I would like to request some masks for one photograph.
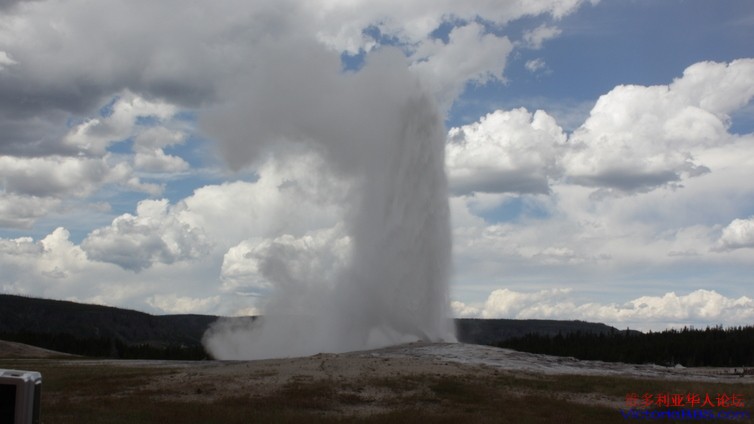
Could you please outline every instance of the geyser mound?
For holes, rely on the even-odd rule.
[[[334,175],[349,181],[343,224],[351,243],[348,262],[328,284],[291,284],[285,261],[276,260],[275,265],[261,269],[274,288],[266,304],[263,317],[254,321],[220,320],[205,335],[204,343],[210,354],[221,359],[254,359],[367,349],[412,341],[455,341],[449,308],[448,281],[451,259],[451,240],[447,186],[444,166],[445,132],[435,103],[405,66],[403,54],[387,49],[372,56],[362,71],[347,74],[340,71],[338,58],[326,53],[313,58],[305,73],[288,72],[278,84],[296,95],[283,99],[269,87],[277,86],[266,79],[274,74],[262,66],[242,81],[247,93],[209,120],[208,126],[225,129],[219,134],[260,134],[252,141],[239,142],[237,138],[219,136],[227,155],[238,161],[241,154],[251,162],[264,149],[281,141],[302,143],[321,155]],[[286,68],[286,56],[278,57],[283,63],[265,63]],[[275,102],[259,101],[273,95]]]

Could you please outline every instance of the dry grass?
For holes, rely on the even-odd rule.
[[[108,361],[45,360],[1,360],[0,367],[38,370],[43,374],[43,422],[47,424],[86,423],[98,424],[167,423],[328,423],[351,422],[378,423],[552,423],[597,423],[626,422],[617,409],[624,408],[625,394],[651,392],[741,393],[747,402],[754,400],[754,385],[605,376],[554,376],[509,372],[492,372],[484,367],[438,368],[442,372],[428,372],[424,369],[414,373],[379,373],[367,362],[363,372],[321,374],[312,374],[305,370],[284,374],[291,363],[280,362],[280,368],[273,367],[274,363],[199,363],[194,366],[167,363],[151,364]],[[328,357],[329,364],[322,363],[335,369],[337,358]]]

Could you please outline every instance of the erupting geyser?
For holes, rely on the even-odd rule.
[[[451,240],[444,158],[445,136],[442,120],[431,97],[407,68],[403,54],[389,49],[371,55],[365,67],[357,73],[342,73],[338,57],[316,48],[298,52],[309,56],[310,66],[304,70],[291,69],[286,62],[297,53],[289,51],[266,62],[241,82],[244,90],[229,107],[218,112],[205,124],[208,129],[219,128],[239,136],[220,139],[227,157],[237,165],[252,161],[269,147],[282,143],[302,143],[320,154],[335,176],[349,183],[343,223],[351,243],[349,261],[326,286],[276,284],[264,310],[264,317],[254,321],[219,321],[205,336],[205,346],[215,357],[223,359],[253,359],[365,349],[418,340],[435,341],[454,340],[448,297],[448,277],[451,260]],[[284,76],[275,69],[285,69]]]

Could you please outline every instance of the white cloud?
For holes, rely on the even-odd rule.
[[[42,252],[46,257],[45,266],[42,270],[45,274],[59,278],[64,278],[68,272],[77,272],[85,266],[86,256],[83,251],[69,240],[70,234],[67,230],[59,227],[40,241]]]
[[[256,295],[268,292],[272,289],[271,283],[265,279],[261,272],[259,261],[255,254],[257,250],[263,250],[262,240],[246,240],[231,248],[224,254],[221,270],[222,289],[228,291],[244,290],[244,292]]]
[[[166,313],[172,314],[203,313],[208,313],[214,310],[221,301],[221,296],[213,296],[206,298],[196,298],[184,296],[178,296],[174,294],[167,294],[163,295],[154,295],[149,297],[146,301],[149,305]]]
[[[533,49],[540,49],[545,41],[559,36],[562,32],[559,28],[545,24],[543,24],[532,30],[525,31],[523,35],[523,43],[525,47]]]
[[[59,210],[63,200],[84,199],[106,186],[110,185],[157,195],[162,191],[162,186],[144,182],[134,175],[131,166],[114,155],[108,154],[100,158],[60,156],[29,157],[0,156],[0,187],[3,191],[0,195],[0,225],[12,227],[29,227],[38,219]]]
[[[274,286],[299,286],[301,291],[308,287],[315,287],[323,290],[334,283],[338,271],[347,263],[350,251],[350,242],[340,226],[328,229],[312,231],[298,238],[288,234],[273,238],[250,240],[246,240],[231,248],[224,255],[221,271],[222,289],[226,291],[238,291],[246,293],[268,295]]]
[[[9,193],[0,193],[0,227],[21,228],[31,228],[37,218],[45,215],[51,211],[57,209],[61,203],[61,199],[46,197],[28,196]]]
[[[675,80],[670,86],[671,91],[683,97],[686,103],[712,113],[727,121],[729,114],[749,103],[754,96],[754,58],[732,60],[730,63],[722,63],[707,61],[694,64],[685,69],[682,77]]]
[[[549,154],[550,160],[531,161],[529,170],[504,164],[520,157],[533,157],[549,149],[530,141],[533,135],[523,118],[520,126],[493,126],[482,120],[467,127],[463,139],[470,146],[453,145],[453,137],[460,129],[451,129],[447,151],[447,167],[451,186],[459,196],[450,199],[454,230],[454,257],[457,279],[453,289],[467,298],[489,287],[536,290],[557,281],[567,281],[579,288],[595,285],[626,294],[626,276],[632,276],[637,285],[649,280],[673,290],[706,287],[697,274],[677,271],[703,268],[725,287],[733,287],[751,268],[748,221],[738,218],[752,214],[746,200],[754,194],[752,134],[736,135],[728,133],[728,119],[719,111],[732,112],[729,106],[699,107],[704,101],[694,99],[680,87],[686,76],[665,87],[619,86],[599,100],[585,123]],[[735,84],[748,81],[742,60],[735,65],[704,65],[718,71],[709,73],[709,77],[744,100],[750,96],[732,92],[749,90]],[[547,184],[545,195],[509,188],[523,175]],[[532,116],[524,110],[496,111],[496,117]],[[529,145],[534,146],[532,156],[520,156]],[[656,282],[656,274],[677,276]],[[553,119],[552,134],[557,134],[560,128]],[[502,170],[516,170],[512,175],[503,177]],[[586,169],[594,165],[593,171],[584,171],[578,179],[577,171]],[[497,192],[488,189],[496,183]]]
[[[0,267],[3,271],[0,277],[0,292],[25,294],[32,296],[117,306],[160,313],[171,312],[192,312],[189,308],[196,307],[195,312],[218,314],[234,314],[238,311],[252,307],[246,300],[234,298],[224,298],[214,290],[219,264],[211,260],[189,264],[185,262],[175,263],[170,267],[152,267],[137,273],[122,268],[115,264],[91,260],[82,248],[71,241],[69,232],[63,228],[58,228],[38,241],[28,237],[9,239],[0,238]],[[215,304],[217,296],[222,298]]]
[[[186,139],[187,135],[184,131],[170,128],[163,126],[156,126],[142,129],[135,135],[133,148],[134,154],[134,168],[140,171],[144,171],[154,173],[177,173],[187,171],[191,166],[183,159],[174,155],[169,155],[165,153],[164,148],[184,144]]]
[[[21,195],[44,197],[85,196],[92,193],[102,182],[120,177],[121,170],[112,170],[105,159],[90,159],[71,157],[52,156],[43,158],[20,158],[9,156],[0,156],[0,178],[5,192]]]
[[[135,148],[147,150],[160,149],[171,146],[180,145],[184,143],[186,138],[186,133],[182,131],[160,126],[153,127],[147,127],[137,133],[134,139]]]
[[[137,151],[134,157],[134,165],[135,169],[148,172],[157,173],[176,173],[186,171],[191,167],[186,161],[179,157],[167,154],[161,149],[156,149],[152,151],[142,152]]]
[[[726,64],[706,62],[693,65],[686,69],[683,76],[667,86],[618,86],[599,99],[586,122],[569,137],[570,148],[562,161],[569,182],[621,192],[640,192],[671,184],[675,184],[711,171],[707,166],[699,161],[700,153],[706,149],[730,143],[735,139],[727,132],[729,113],[749,102],[754,95],[754,59],[742,59]]]
[[[445,20],[455,19],[467,22],[473,21],[480,16],[501,26],[525,16],[550,15],[557,20],[573,12],[585,2],[581,0],[530,2],[504,2],[472,1],[461,2],[424,0],[408,2],[393,0],[380,2],[331,0],[324,3],[307,3],[306,15],[316,17],[318,38],[338,50],[345,50],[355,53],[359,48],[367,50],[374,45],[374,40],[364,36],[362,30],[371,24],[377,26],[382,33],[396,37],[407,45],[416,45],[423,40]]]
[[[536,292],[529,293],[517,292],[507,289],[501,289],[491,292],[481,312],[481,316],[485,318],[524,318],[531,314],[531,308],[539,308],[544,302],[553,298],[563,297],[571,291],[567,289],[559,289],[543,290]],[[558,309],[563,308],[557,306],[553,309]]]
[[[648,330],[659,330],[687,325],[708,325],[712,324],[739,325],[749,324],[754,317],[754,300],[745,296],[736,298],[726,297],[713,290],[696,290],[684,295],[668,292],[660,296],[642,296],[622,304],[590,302],[576,299],[571,289],[549,289],[525,292],[506,289],[499,289],[491,292],[485,303],[479,307],[454,301],[454,311],[484,318],[547,319],[581,320],[604,323],[621,328],[628,326],[635,329]]]
[[[87,158],[77,158],[80,167],[94,171],[93,165],[120,141],[133,140],[134,152],[105,160],[112,178],[99,181],[83,178],[44,199],[49,208],[33,217],[47,216],[59,198],[77,190],[79,196],[89,196],[101,188],[104,181],[158,196],[164,187],[148,179],[191,170],[185,159],[165,151],[166,147],[182,143],[186,135],[171,122],[178,111],[202,105],[201,113],[214,108],[216,102],[245,83],[249,71],[286,48],[285,43],[298,44],[303,40],[328,40],[328,48],[355,50],[377,44],[363,30],[374,25],[388,38],[395,37],[406,50],[415,53],[404,63],[425,76],[446,105],[451,103],[467,82],[502,78],[506,58],[513,47],[507,38],[488,33],[475,20],[479,16],[501,25],[524,16],[564,17],[578,8],[582,1],[556,1],[531,4],[492,4],[482,1],[471,4],[416,2],[410,4],[330,1],[325,4],[293,1],[283,10],[274,2],[253,3],[221,2],[195,7],[169,2],[158,4],[108,0],[93,6],[75,1],[66,3],[31,2],[2,16],[0,28],[0,66],[6,66],[0,78],[0,150],[19,162],[35,156],[52,166],[55,161],[72,165],[73,158],[59,159],[68,154],[82,154]],[[304,75],[327,54],[320,52],[319,46],[308,45],[300,49],[315,56],[291,55],[288,69],[304,69]],[[447,45],[429,36],[442,22],[452,17],[462,24],[451,31]],[[0,219],[15,226],[32,224],[35,219],[17,219],[8,214]],[[28,184],[50,192],[61,182],[34,184],[35,178],[28,178]],[[266,107],[272,99],[245,93]],[[246,145],[248,133],[230,135]],[[269,75],[254,75],[265,85]],[[141,179],[133,175],[134,170],[141,173]]]
[[[26,94],[52,98],[46,105],[53,109],[62,104],[83,110],[125,86],[135,93],[146,93],[180,103],[196,105],[214,96],[217,82],[245,69],[258,58],[250,50],[269,34],[278,36],[296,33],[301,39],[318,40],[338,52],[372,48],[376,42],[364,34],[365,28],[376,27],[388,37],[394,37],[406,46],[415,46],[426,41],[430,33],[448,18],[471,22],[479,17],[501,26],[525,16],[551,16],[558,19],[575,11],[584,1],[578,0],[507,3],[480,0],[471,2],[429,1],[398,2],[336,1],[318,2],[290,1],[282,8],[278,2],[245,2],[231,1],[211,3],[166,1],[159,4],[110,0],[93,5],[79,1],[60,3],[31,2],[4,17],[0,38],[0,48],[13,53],[14,70],[32,84],[6,89],[25,90]]]
[[[117,264],[125,269],[139,271],[156,263],[170,264],[174,262],[195,259],[206,253],[209,247],[205,236],[201,230],[179,220],[169,207],[167,200],[143,200],[137,205],[136,215],[124,214],[114,220],[110,226],[92,231],[82,243],[81,247],[90,259]]]
[[[438,40],[427,41],[421,44],[411,57],[412,62],[411,69],[420,75],[423,81],[428,85],[444,108],[448,108],[463,89],[466,82],[470,81],[481,84],[491,80],[502,80],[507,57],[513,49],[513,44],[505,37],[499,37],[486,32],[481,24],[472,23],[465,26],[455,28],[450,32],[448,44]]]
[[[232,139],[237,145],[222,152],[235,167],[244,167],[252,155],[259,180],[208,185],[172,205],[150,200],[160,213],[123,215],[76,246],[61,228],[45,238],[52,251],[29,239],[5,240],[0,287],[108,303],[123,302],[166,310],[224,308],[209,301],[219,296],[226,305],[231,291],[270,283],[258,267],[275,250],[305,270],[311,246],[324,246],[321,233],[343,219],[343,203],[352,181],[338,181],[346,171],[326,169],[317,155],[286,154],[287,144],[268,161],[267,150],[246,154],[263,139],[309,142],[303,135],[347,141],[330,153],[353,165],[351,143],[373,143],[388,113],[367,101],[387,90],[414,90],[374,67],[372,78],[341,72],[338,52],[366,50],[366,72],[386,49],[364,29],[371,26],[404,51],[381,65],[412,67],[448,106],[469,82],[502,81],[507,60],[516,49],[538,48],[560,32],[553,24],[541,25],[514,43],[498,34],[511,20],[546,15],[557,20],[577,9],[581,1],[508,2],[390,1],[262,2],[128,2],[109,0],[86,5],[76,0],[65,2],[30,2],[0,15],[0,147],[4,190],[0,197],[0,226],[27,227],[66,210],[74,211],[91,196],[111,184],[157,195],[163,188],[157,174],[191,172],[189,164],[169,147],[181,145],[196,128],[183,128],[175,114],[186,109],[197,111],[203,137]],[[709,265],[724,279],[723,263],[750,271],[748,229],[735,218],[752,214],[743,203],[754,194],[751,175],[751,137],[727,134],[731,115],[752,98],[751,58],[724,64],[706,62],[690,66],[676,82],[656,87],[620,86],[599,99],[587,121],[566,142],[562,128],[577,128],[584,119],[567,124],[557,112],[498,111],[474,124],[458,128],[447,152],[450,183],[457,195],[452,202],[459,281],[482,291],[497,283],[536,290],[561,277],[614,289],[622,283],[599,277],[655,271],[661,266]],[[329,76],[355,81],[348,95],[328,96]],[[442,23],[454,23],[446,42],[429,36]],[[179,238],[186,227],[203,232],[204,239]],[[483,305],[453,305],[468,314],[481,313]],[[322,115],[333,129],[299,117]],[[514,218],[497,216],[510,208],[524,211]],[[541,71],[545,57],[525,64]],[[133,152],[108,154],[128,146],[131,140]],[[252,310],[246,303],[225,310]],[[123,266],[142,270],[136,277]],[[117,256],[133,252],[133,261]]]
[[[37,242],[27,237],[15,239],[0,239],[0,266],[3,270],[3,274],[0,284],[3,292],[40,295],[48,293],[52,296],[59,298],[61,293],[70,294],[69,289],[75,291],[82,288],[74,281],[83,272],[93,270],[88,268],[86,254],[77,246],[69,240],[70,234],[65,228],[58,228]]]
[[[10,58],[6,52],[4,51],[0,51],[0,71],[2,71],[6,66],[17,64],[17,62]]]
[[[540,58],[536,58],[528,61],[525,64],[525,68],[530,71],[530,72],[535,73],[546,68],[546,64],[544,60]]]
[[[47,215],[59,209],[63,199],[82,199],[91,195],[106,185],[119,185],[125,188],[157,194],[162,188],[149,184],[145,184],[135,177],[131,168],[127,163],[121,162],[110,155],[100,158],[74,157],[61,156],[29,157],[0,156],[0,219],[0,225],[12,227],[29,227],[39,218]]]
[[[32,237],[22,237],[15,239],[0,239],[0,253],[12,255],[23,255],[36,253],[40,250],[34,243]]]
[[[506,192],[523,193],[547,193],[549,189],[549,178],[557,176],[558,172],[557,158],[566,138],[562,130],[551,116],[541,110],[531,114],[523,108],[509,111],[497,111],[481,118],[479,122],[457,128],[452,128],[449,132],[449,142],[446,149],[446,163],[451,188],[453,192],[458,194],[474,192],[502,193]]]
[[[325,168],[321,158],[315,154],[293,155],[268,160],[257,169],[259,177],[255,182],[236,181],[202,187],[178,203],[174,211],[181,221],[204,230],[210,240],[214,240],[227,249],[249,238],[258,237],[266,238],[284,234],[299,236],[313,229],[331,227],[341,219],[343,197],[349,188],[348,183],[337,179]]]
[[[734,219],[729,225],[723,229],[722,234],[718,242],[717,248],[720,250],[728,250],[746,248],[754,248],[754,216],[747,219]]]
[[[3,270],[0,286],[3,292],[27,293],[58,298],[132,307],[160,312],[185,311],[192,305],[206,313],[237,314],[250,311],[259,312],[257,299],[233,296],[235,292],[246,290],[256,281],[274,281],[276,255],[285,253],[290,261],[292,275],[300,281],[308,280],[307,269],[324,279],[326,270],[336,266],[348,249],[342,238],[342,229],[332,228],[341,218],[342,211],[338,201],[344,192],[343,184],[318,169],[323,163],[315,154],[291,154],[280,160],[270,160],[258,169],[259,179],[255,182],[237,182],[203,187],[187,198],[172,205],[165,200],[141,201],[134,214],[125,214],[115,218],[110,225],[93,231],[78,245],[71,242],[68,231],[60,228],[36,243],[32,238],[0,239],[0,266]],[[24,204],[8,194],[8,201],[0,205],[18,208]],[[29,211],[20,210],[15,213],[19,225],[31,215]],[[255,264],[264,264],[258,274],[252,269]],[[257,256],[244,257],[250,251],[254,251]]]
[[[80,152],[100,156],[104,155],[111,144],[122,141],[134,135],[138,118],[153,118],[159,121],[164,121],[172,117],[177,111],[177,107],[162,101],[149,101],[130,92],[126,92],[117,96],[109,115],[89,119],[73,128],[63,140],[63,145],[73,148]],[[142,146],[156,143],[142,143]],[[146,134],[143,138],[148,138]]]
[[[141,201],[134,215],[124,214],[114,219],[111,225],[92,231],[79,246],[70,242],[68,230],[60,228],[36,243],[32,238],[0,239],[0,266],[3,270],[0,287],[3,292],[24,293],[73,300],[125,306],[162,312],[187,312],[194,306],[195,312],[225,314],[259,313],[258,299],[234,296],[236,291],[248,290],[254,281],[286,281],[276,263],[284,253],[288,259],[292,278],[299,282],[310,281],[309,270],[321,280],[327,276],[348,251],[347,239],[342,239],[342,229],[330,228],[340,220],[341,208],[337,203],[343,192],[343,185],[325,172],[316,171],[323,164],[317,156],[292,154],[278,161],[272,159],[259,168],[259,179],[255,182],[238,182],[204,187],[191,196],[171,206],[166,200]],[[258,274],[251,269],[256,263],[261,267]],[[256,256],[244,257],[251,249]],[[20,204],[9,199],[9,204]]]
[[[163,173],[185,172],[190,166],[181,158],[166,154],[162,148],[182,143],[186,137],[183,131],[160,126],[148,127],[137,124],[140,118],[153,118],[164,125],[178,111],[174,106],[158,101],[148,101],[127,91],[113,100],[110,113],[103,117],[93,118],[73,127],[61,142],[62,146],[75,149],[78,155],[50,154],[36,157],[0,155],[0,179],[3,191],[0,210],[0,224],[13,227],[30,226],[39,218],[58,210],[62,199],[83,199],[95,193],[107,185],[117,186],[122,189],[140,191],[155,195],[162,193],[163,186],[145,181],[134,175],[134,170]],[[113,143],[134,137],[134,155],[108,153],[107,148]]]
[[[475,318],[479,317],[480,313],[479,308],[473,306],[467,305],[462,302],[458,301],[451,301],[451,308],[453,312],[453,316],[457,318]]]

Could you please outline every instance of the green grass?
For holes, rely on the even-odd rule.
[[[150,382],[167,378],[186,369],[150,367],[133,364],[114,366],[106,364],[71,361],[39,360],[0,363],[0,367],[34,369],[43,373],[42,415],[44,424],[90,423],[94,424],[171,423],[323,423],[357,422],[370,423],[456,423],[463,422],[486,423],[596,423],[627,422],[615,407],[602,406],[583,400],[597,397],[623,403],[627,393],[688,392],[704,393],[733,392],[742,394],[747,403],[754,401],[754,385],[692,382],[605,376],[551,376],[498,374],[483,376],[420,375],[385,377],[367,377],[346,380],[294,378],[270,391],[223,393],[220,383],[200,379],[168,389],[174,393],[196,395],[192,397],[163,396],[161,391],[149,387]],[[204,394],[216,396],[215,401],[198,401]]]

